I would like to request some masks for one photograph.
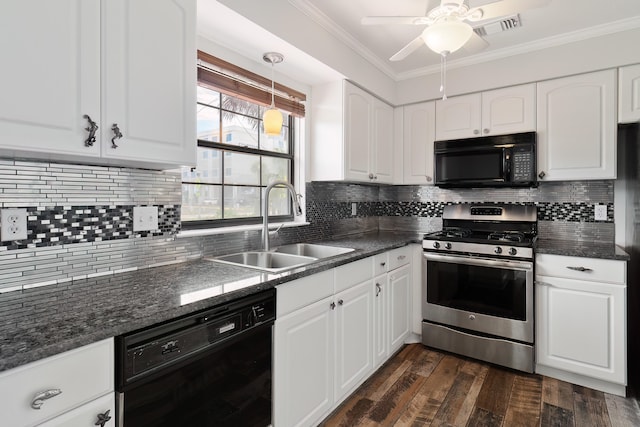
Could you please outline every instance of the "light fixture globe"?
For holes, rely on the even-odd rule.
[[[449,54],[458,50],[470,39],[473,31],[472,27],[466,23],[454,18],[444,18],[426,28],[423,32],[421,36],[427,46],[433,51],[439,54]]]
[[[263,55],[263,61],[271,63],[272,67],[271,90],[271,106],[263,113],[263,125],[264,131],[267,136],[279,136],[281,133],[283,122],[283,115],[275,106],[275,96],[273,72],[273,68],[274,64],[282,62],[284,58],[282,54],[275,52],[268,52]]]

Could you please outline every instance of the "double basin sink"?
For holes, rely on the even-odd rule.
[[[354,248],[348,248],[325,245],[302,243],[281,246],[271,251],[250,251],[221,256],[213,258],[207,260],[228,264],[252,268],[265,271],[276,273],[310,264],[322,260],[354,251]]]

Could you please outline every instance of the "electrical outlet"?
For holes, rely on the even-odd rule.
[[[598,204],[594,205],[594,219],[597,221],[606,221],[607,219],[607,205],[601,205]]]
[[[133,211],[133,231],[153,231],[158,229],[158,206],[134,206]]]
[[[357,203],[353,202],[352,203],[351,210],[351,214],[352,216],[356,216],[357,214]]]
[[[0,212],[0,224],[1,228],[0,237],[0,241],[8,241],[23,240],[27,238],[27,213],[25,208],[13,208],[11,209],[2,209]]]

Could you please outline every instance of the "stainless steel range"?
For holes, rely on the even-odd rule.
[[[479,205],[461,204],[446,206],[443,213],[443,230],[425,236],[423,261],[422,340],[425,345],[527,372],[534,372],[534,308],[533,299],[534,261],[533,248],[537,233],[537,211],[535,206],[513,205]]]

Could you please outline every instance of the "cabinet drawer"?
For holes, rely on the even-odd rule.
[[[375,257],[371,257],[360,260],[335,268],[335,287],[334,292],[336,293],[349,288],[373,277],[373,262]]]
[[[0,374],[0,395],[4,397],[0,402],[0,411],[3,415],[2,424],[10,426],[32,426],[52,418],[113,391],[114,371],[114,357],[113,338],[105,340],[22,366]],[[34,409],[31,405],[38,393],[58,388],[62,393],[43,401],[40,409]]]
[[[53,419],[38,426],[39,427],[88,427],[98,425],[101,417],[104,419],[110,418],[104,424],[105,427],[113,427],[116,425],[115,402],[114,392],[109,394],[83,405],[80,407],[65,413]]]
[[[398,248],[388,252],[389,265],[388,269],[390,271],[400,267],[409,263],[411,259],[411,251],[409,245],[404,247]]]
[[[277,296],[276,311],[277,318],[318,301],[333,294],[333,270],[329,270],[323,272],[288,282],[276,287]]]
[[[546,254],[538,254],[536,257],[536,275],[557,277],[622,284],[626,284],[626,262],[622,261],[605,259],[578,257],[565,256]]]
[[[386,273],[388,270],[388,253],[383,253],[374,256],[374,276],[378,276],[378,275]]]

